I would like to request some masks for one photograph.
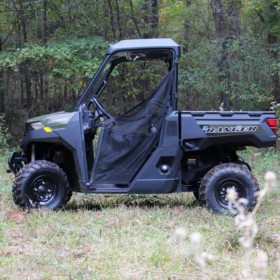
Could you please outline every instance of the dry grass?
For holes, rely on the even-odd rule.
[[[268,255],[267,279],[280,279],[280,214],[278,206],[280,202],[280,192],[277,187],[266,196],[256,217],[259,230],[252,249],[248,250],[241,247],[238,242],[240,235],[235,229],[232,217],[214,214],[199,206],[191,194],[177,194],[164,196],[135,196],[128,198],[127,196],[75,195],[64,211],[40,211],[22,212],[12,202],[10,190],[12,178],[5,174],[5,162],[0,164],[0,279],[248,279],[257,268],[256,259],[259,250],[265,251]],[[207,261],[204,270],[193,259],[194,249],[199,247],[204,252],[211,254],[214,258]],[[195,232],[201,233],[203,239],[195,246],[189,237]],[[173,239],[174,230],[179,229],[184,229],[182,239]],[[273,158],[275,169],[279,166],[278,158]],[[247,155],[255,161],[258,155]],[[255,166],[256,170],[266,169],[263,167]],[[261,180],[262,174],[257,174]]]

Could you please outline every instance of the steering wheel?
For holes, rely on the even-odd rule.
[[[101,104],[96,98],[92,98],[90,103],[92,104],[94,108],[98,115],[97,117],[101,117],[103,116],[107,118],[108,119],[112,119],[112,117],[104,108]]]

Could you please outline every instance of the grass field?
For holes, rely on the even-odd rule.
[[[6,165],[6,156],[1,156],[0,167],[0,279],[175,279],[280,279],[280,273],[280,189],[276,186],[267,194],[256,216],[258,230],[253,247],[248,249],[244,248],[237,242],[242,233],[236,230],[233,217],[214,214],[199,206],[192,194],[178,194],[163,196],[135,196],[75,195],[64,210],[56,211],[35,210],[30,212],[21,212],[12,202],[11,194],[12,176],[5,173]],[[272,150],[258,152],[251,150],[243,155],[251,164],[255,174],[263,186],[263,176],[266,170],[273,170],[278,174],[280,154]],[[268,260],[263,256],[258,252],[266,252]],[[201,233],[201,238],[193,233]]]

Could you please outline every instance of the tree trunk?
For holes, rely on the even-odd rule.
[[[241,33],[240,10],[239,12],[237,0],[227,0],[227,4],[228,26],[228,37],[231,38],[239,38]]]
[[[158,5],[157,0],[151,0],[151,20],[152,18],[151,25],[151,37],[158,37],[158,22],[159,18],[158,13]]]
[[[189,50],[189,33],[192,29],[192,24],[189,18],[187,16],[184,20],[184,43],[183,48],[184,46],[184,51],[187,53]],[[190,8],[192,4],[192,0],[186,0],[186,9]]]
[[[27,41],[27,30],[26,25],[27,27],[26,21],[25,12],[23,4],[23,1],[19,1],[20,5],[20,11],[21,23],[23,34],[23,39],[24,43],[27,43],[28,39]]]
[[[46,110],[47,108],[47,104],[49,104],[48,95],[48,88],[49,86],[47,76],[48,71],[47,66],[44,65],[42,68],[42,75],[41,73],[42,85],[43,95],[42,97],[44,101],[45,107]],[[44,0],[43,3],[43,41],[44,45],[46,45],[48,41],[49,33],[48,27],[47,10],[48,6],[47,5],[47,0]]]
[[[157,37],[158,35],[158,4],[157,0],[145,0],[142,7],[143,12],[144,16],[143,19],[145,24],[143,36],[145,38],[150,38]]]
[[[123,39],[123,33],[121,19],[120,13],[120,9],[119,0],[115,0],[116,4],[117,20],[118,25],[119,35],[117,39],[119,40]]]
[[[103,4],[102,8],[104,12],[103,21],[103,36],[105,40],[108,40],[109,39],[108,30],[108,26],[111,24],[108,24],[108,23],[110,16],[110,15],[107,8],[106,3],[106,2],[101,3]]]
[[[222,4],[222,0],[211,0],[210,3],[214,19],[216,33],[218,38],[225,39],[226,33],[227,35],[226,28],[226,23]]]
[[[4,113],[5,111],[5,94],[4,77],[4,72],[1,68],[0,73],[0,114]],[[2,51],[2,40],[0,37],[0,54]]]
[[[28,68],[26,64],[23,64],[22,67],[23,79],[24,79],[26,95],[26,104],[28,112],[28,114],[30,113],[31,105],[31,99],[32,95],[31,88],[31,81],[29,72]],[[20,14],[21,24],[23,35],[23,42],[26,43],[27,43],[28,39],[27,38],[27,25],[26,21],[25,12],[23,4],[23,1],[20,1],[20,8],[19,12]]]
[[[31,85],[31,81],[29,71],[25,63],[23,66],[23,71],[25,84],[26,96],[26,102],[28,113],[28,117],[31,110],[31,104],[32,96]]]
[[[43,27],[42,38],[43,36],[42,40],[44,44],[46,44],[48,40],[48,29],[47,24],[48,26],[47,19],[47,0],[44,0],[43,3]]]
[[[228,47],[234,43],[241,44],[240,39],[241,31],[240,12],[238,6],[238,1],[234,0],[227,0],[227,7],[228,29]],[[240,57],[236,51],[231,51],[230,61],[229,62],[230,66],[229,71],[229,80],[228,82],[230,90],[230,96],[234,95],[235,99],[231,101],[238,105],[242,91],[239,86],[235,87],[232,85],[237,84],[239,85],[240,79],[240,74],[239,70],[237,66],[239,65]]]
[[[221,0],[211,0],[210,4],[211,6],[215,24],[216,35],[221,45],[221,53],[220,58],[218,62],[219,77],[219,81],[222,87],[219,93],[220,97],[220,107],[226,110],[230,109],[230,99],[228,94],[230,85],[229,82],[229,65],[228,61],[227,40],[227,28],[222,2]]]
[[[133,4],[132,0],[129,0],[130,8],[131,12],[130,15],[131,13],[131,18],[135,26],[137,33],[138,36],[141,37],[142,37],[142,35],[140,31],[139,27],[137,23],[137,20],[136,20],[134,11]]]
[[[110,13],[110,19],[111,27],[114,41],[115,39],[116,41],[116,32],[115,28],[114,15],[113,11],[112,4],[111,0],[108,0],[109,9]]]

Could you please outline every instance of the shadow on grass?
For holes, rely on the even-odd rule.
[[[199,202],[196,200],[192,194],[173,194],[145,195],[131,194],[103,195],[99,194],[97,195],[93,195],[75,194],[71,200],[64,208],[67,211],[90,210],[101,211],[99,210],[110,208],[114,208],[122,206],[130,207],[151,208],[158,207],[156,208],[171,207],[177,207],[182,206],[185,208],[194,208],[199,206]]]

